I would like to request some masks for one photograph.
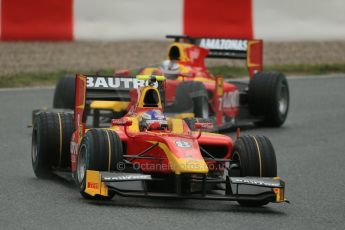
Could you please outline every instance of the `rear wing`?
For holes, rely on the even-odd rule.
[[[167,35],[166,38],[171,39],[178,43],[187,43],[191,44],[207,49],[208,53],[207,58],[216,58],[237,59],[241,59],[246,60],[249,73],[251,77],[257,72],[261,72],[263,68],[263,41],[255,39],[253,40],[238,39],[224,38],[210,38],[190,37],[186,35]]]
[[[90,101],[125,101],[129,102],[136,99],[131,97],[131,90],[134,89],[139,88],[148,84],[148,80],[138,79],[134,76],[110,76],[88,75],[76,74],[75,107],[75,127],[80,127],[81,124],[85,130],[86,115],[85,110],[89,109]],[[160,90],[162,103],[164,106],[164,101],[165,97],[164,92],[165,84],[164,86],[164,81],[156,81],[155,86]]]
[[[108,101],[131,101],[130,90],[139,88],[144,86],[148,84],[146,80],[138,79],[134,76],[123,76],[119,75],[113,76],[84,75],[77,75],[76,78],[85,80],[85,101],[99,100]],[[162,94],[164,88],[162,81],[157,81],[155,86],[159,89]]]
[[[86,100],[92,100],[115,101],[130,101],[130,97],[129,93],[131,89],[141,87],[145,85],[145,80],[139,80],[132,76],[106,76],[86,75]]]

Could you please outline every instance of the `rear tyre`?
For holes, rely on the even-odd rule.
[[[73,76],[67,75],[62,77],[61,77],[56,86],[54,94],[53,104],[53,108],[70,109],[74,109],[75,107],[75,79]]]
[[[77,161],[77,168],[75,177],[77,181],[76,181],[80,189],[80,192],[83,197],[87,199],[108,200],[112,199],[115,194],[109,192],[109,194],[107,197],[101,196],[92,196],[84,192],[86,188],[86,170],[105,171],[116,171],[119,163],[123,161],[123,151],[122,142],[117,133],[109,130],[101,129],[91,129],[84,136],[80,145],[79,150]]]
[[[72,114],[44,112],[39,112],[36,116],[34,123],[32,137],[32,149],[31,153],[32,159],[32,164],[35,175],[39,178],[46,178],[50,176],[53,168],[66,168],[70,167],[70,140],[74,130]]]
[[[269,73],[261,72],[254,75],[251,79],[249,85],[248,97],[249,109],[250,113],[258,117],[262,117],[262,120],[255,123],[258,125],[277,127],[281,126],[286,120],[289,108],[289,90],[288,83],[285,76],[281,73]]]
[[[208,92],[202,82],[190,81],[180,83],[176,89],[175,96],[176,94],[175,112],[182,113],[189,112],[193,112],[196,117],[207,118],[209,117]]]
[[[244,177],[248,176],[259,177],[277,177],[277,166],[275,152],[273,147],[269,139],[265,136],[261,136],[245,135],[237,139],[233,148],[233,152],[231,158],[233,162],[239,166],[239,176]],[[239,204],[243,206],[261,206],[266,205],[269,201],[238,201]]]

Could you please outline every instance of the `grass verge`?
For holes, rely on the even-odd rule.
[[[60,77],[72,72],[60,71],[49,73],[24,73],[16,74],[12,75],[0,76],[0,88],[9,87],[41,86],[44,85],[54,85]],[[285,73],[287,75],[317,75],[326,74],[341,73],[345,73],[345,63],[343,64],[330,64],[308,65],[303,64],[293,65],[279,65],[265,66],[264,71],[272,71]],[[230,78],[243,76],[247,76],[247,69],[244,67],[220,66],[213,66],[209,68],[212,73],[216,75],[221,75]],[[102,74],[111,74],[113,70],[104,70],[99,72]],[[85,71],[73,71],[76,72],[86,72],[92,74],[92,72]]]

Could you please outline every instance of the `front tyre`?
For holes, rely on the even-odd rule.
[[[231,159],[234,164],[236,164],[239,171],[239,176],[244,177],[248,176],[257,177],[277,177],[277,166],[275,152],[273,147],[269,139],[265,136],[249,135],[245,135],[237,139],[233,148]],[[238,201],[239,204],[243,206],[261,206],[266,205],[269,201]]]
[[[101,129],[91,129],[86,133],[81,142],[78,155],[77,162],[77,168],[75,178],[80,190],[81,195],[86,199],[109,200],[115,195],[109,192],[109,194],[107,197],[101,196],[92,196],[84,192],[86,188],[86,170],[105,171],[116,171],[118,163],[123,162],[123,152],[122,143],[117,133],[109,130]]]

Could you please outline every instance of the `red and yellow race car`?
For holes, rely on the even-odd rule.
[[[258,125],[262,125],[278,127],[284,123],[287,117],[289,108],[289,89],[286,77],[280,73],[271,73],[263,72],[262,55],[263,44],[262,40],[247,40],[222,38],[194,38],[186,36],[166,36],[176,40],[168,46],[166,58],[160,66],[143,68],[139,74],[161,74],[166,77],[165,112],[173,117],[177,114],[185,119],[191,129],[196,118],[203,118],[214,123],[216,129],[221,129],[238,126],[252,122]],[[221,76],[214,76],[205,65],[205,60],[209,58],[245,59],[249,74],[249,81],[225,79]],[[113,102],[94,100],[90,106],[90,113],[94,118],[94,126],[98,126],[103,123],[101,118],[108,117],[108,119],[102,119],[109,122],[111,118],[120,117],[127,113],[128,103],[121,101]],[[54,107],[74,109],[74,93],[75,83],[74,78],[64,77],[59,82],[55,90]],[[119,72],[130,74],[129,70]]]
[[[32,138],[32,166],[37,177],[44,178],[55,174],[65,178],[73,178],[78,186],[83,197],[87,199],[110,199],[116,194],[122,196],[222,200],[238,201],[242,205],[261,206],[271,202],[284,202],[285,183],[277,175],[277,168],[275,154],[272,144],[267,137],[252,135],[238,136],[235,142],[228,136],[206,132],[203,130],[212,128],[213,124],[208,122],[194,122],[195,131],[191,130],[185,121],[179,118],[166,117],[163,110],[164,106],[163,94],[165,85],[164,76],[140,75],[135,78],[128,76],[93,76],[76,75],[75,114],[44,112],[38,113],[34,122]],[[127,114],[118,119],[112,119],[110,127],[104,128],[94,128],[89,125],[86,114],[92,101],[117,101],[124,100],[128,102]]]
[[[280,73],[269,73],[263,72],[262,55],[263,44],[261,40],[250,40],[211,38],[195,38],[187,36],[166,36],[175,40],[168,48],[166,59],[159,67],[145,68],[141,70],[141,74],[164,74],[167,78],[166,105],[166,109],[175,113],[192,113],[196,117],[207,118],[213,120],[215,125],[220,129],[240,125],[245,122],[252,121],[259,125],[276,126],[281,126],[285,121],[288,113],[289,105],[289,87],[285,76]],[[209,58],[245,59],[250,77],[249,83],[242,81],[225,80],[222,76],[216,76],[211,73],[205,65],[205,60]]]

